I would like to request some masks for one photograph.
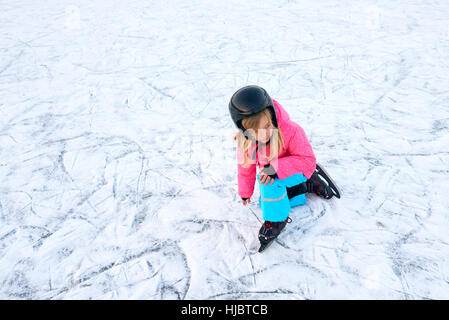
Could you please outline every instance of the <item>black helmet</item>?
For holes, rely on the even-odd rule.
[[[239,89],[233,95],[229,103],[229,110],[233,121],[236,126],[244,132],[245,130],[241,123],[242,119],[247,118],[261,111],[267,107],[271,113],[273,124],[276,128],[278,127],[274,105],[272,100],[264,88],[254,85],[250,85]]]

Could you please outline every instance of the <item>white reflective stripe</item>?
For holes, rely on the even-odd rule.
[[[269,202],[275,201],[279,201],[283,199],[287,193],[287,191],[285,191],[285,192],[281,197],[275,198],[264,198],[262,195],[261,197],[263,201],[271,201]]]

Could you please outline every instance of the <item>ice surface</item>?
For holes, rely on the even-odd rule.
[[[163,1],[148,1],[2,1],[0,13],[0,299],[240,299],[449,299],[449,174],[449,3],[445,1],[362,1]],[[292,209],[292,220],[276,243],[259,255],[257,233],[261,223],[257,186],[250,205],[243,207],[237,194],[235,151],[232,136],[235,131],[226,107],[232,92],[247,84],[261,84],[305,130],[318,158],[342,189],[342,199],[326,201],[308,194],[308,205]]]

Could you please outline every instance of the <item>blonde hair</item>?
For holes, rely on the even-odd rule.
[[[256,141],[250,137],[247,139],[244,135],[248,136],[248,132],[257,132],[260,121],[265,117],[269,120],[271,124],[273,123],[270,111],[267,109],[263,109],[263,110],[250,117],[243,119],[241,124],[246,130],[246,134],[240,130],[234,135],[234,138],[237,142],[237,146],[244,155],[244,160],[242,166],[246,168],[249,167],[249,150]],[[270,161],[278,156],[283,147],[284,143],[284,136],[279,128],[274,128],[273,133],[268,144],[270,147],[270,154],[267,161]]]

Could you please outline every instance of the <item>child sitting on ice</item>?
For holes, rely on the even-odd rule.
[[[330,199],[334,195],[339,198],[339,190],[323,168],[318,165],[311,146],[302,128],[290,119],[288,114],[280,104],[269,96],[263,88],[253,85],[241,88],[233,94],[229,104],[229,110],[233,121],[239,130],[234,138],[237,142],[238,178],[238,192],[244,205],[250,202],[250,198],[253,194],[256,177],[260,184],[260,195],[259,202],[265,221],[259,231],[259,239],[261,243],[260,252],[276,238],[290,220],[289,215],[291,207],[306,204],[305,192],[312,192],[326,199]],[[258,166],[260,174],[255,174]]]

